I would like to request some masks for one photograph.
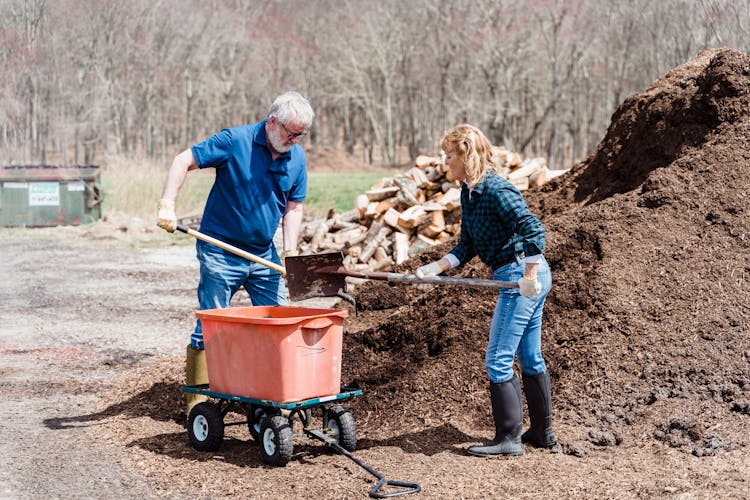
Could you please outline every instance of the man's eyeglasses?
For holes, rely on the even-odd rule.
[[[306,134],[305,132],[299,133],[291,133],[282,122],[278,121],[278,122],[286,133],[288,137],[288,140],[296,139],[300,139],[304,137]]]

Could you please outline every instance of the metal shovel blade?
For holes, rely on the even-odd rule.
[[[345,292],[346,284],[344,274],[330,273],[321,273],[320,270],[327,268],[337,269],[343,265],[343,254],[339,252],[329,252],[320,254],[297,256],[289,256],[285,258],[287,285],[291,301],[297,301],[315,297],[328,297],[335,296],[340,292]]]

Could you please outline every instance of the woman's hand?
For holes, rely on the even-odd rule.
[[[440,260],[426,265],[422,266],[417,269],[415,273],[418,278],[423,278],[427,277],[436,276],[440,274],[446,270],[442,265]]]
[[[531,297],[541,292],[542,288],[542,285],[535,276],[533,277],[528,277],[525,275],[518,280],[519,290],[521,295],[525,297]]]

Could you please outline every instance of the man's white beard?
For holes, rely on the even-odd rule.
[[[293,145],[292,143],[288,143],[278,135],[272,132],[268,138],[270,142],[273,149],[279,153],[286,153],[291,149]]]

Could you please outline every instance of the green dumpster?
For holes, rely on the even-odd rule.
[[[95,165],[67,165],[63,166],[45,165],[13,165],[0,168],[0,226],[9,227],[35,227],[65,225],[78,225],[93,222],[101,218],[101,206],[102,194],[100,184],[100,168]]]

